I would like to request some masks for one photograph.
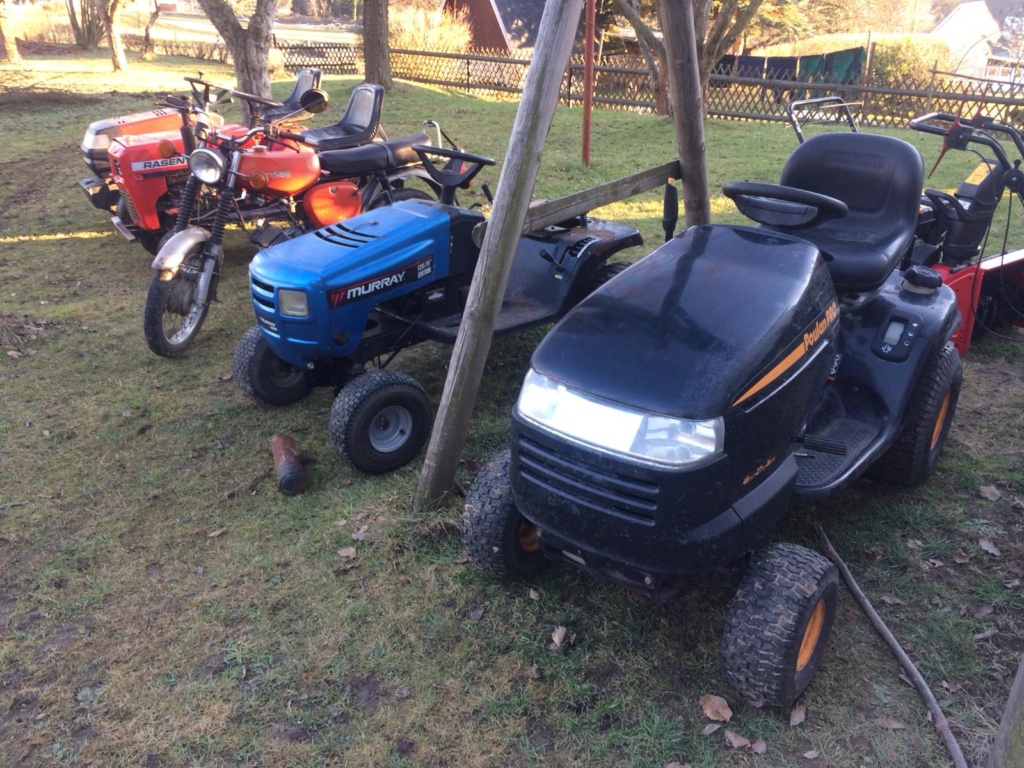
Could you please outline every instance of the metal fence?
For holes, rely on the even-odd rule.
[[[869,70],[859,81],[851,83],[812,82],[776,77],[769,71],[763,79],[713,73],[705,100],[709,116],[728,119],[770,121],[787,120],[785,105],[792,99],[839,95],[854,104],[859,122],[867,127],[904,127],[912,117],[934,111],[974,113],[982,104],[989,116],[1011,123],[1024,122],[1024,84],[972,78],[936,72],[926,81],[879,82]],[[477,50],[470,53],[447,53],[392,49],[391,58],[392,74],[398,78],[473,92],[493,98],[515,100],[521,95],[530,61],[521,54]],[[650,72],[639,58],[614,62],[620,66],[596,66],[594,104],[599,108],[645,112],[655,111],[656,88]],[[360,74],[363,68],[361,47],[341,44],[277,44],[284,55],[285,68],[292,71],[314,65],[329,74]],[[561,103],[567,105],[581,104],[584,97],[583,61],[575,57],[562,76]]]

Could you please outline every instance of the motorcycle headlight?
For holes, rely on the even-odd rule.
[[[602,450],[639,460],[663,465],[680,466],[692,464],[722,453],[724,443],[724,424],[722,418],[706,420],[689,420],[636,410],[574,390],[531,369],[525,379],[516,407],[522,417],[548,430]]]
[[[223,178],[226,167],[226,161],[218,152],[205,148],[200,148],[191,153],[188,162],[190,172],[205,184],[210,185],[216,184]]]
[[[309,313],[307,296],[305,292],[297,290],[285,289],[280,289],[278,293],[279,310],[282,315],[293,317],[308,317]]]

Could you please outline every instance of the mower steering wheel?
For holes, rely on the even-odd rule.
[[[733,200],[741,213],[759,224],[784,227],[809,227],[826,220],[844,217],[849,211],[847,204],[835,198],[799,188],[773,184],[753,182],[729,182],[722,187],[723,194]]]
[[[429,176],[443,188],[465,188],[473,178],[486,166],[495,166],[495,160],[491,158],[466,152],[462,150],[416,144],[411,147],[416,152]],[[436,155],[449,158],[449,162],[441,169],[431,160],[430,155]],[[469,168],[465,169],[464,163],[469,163]]]
[[[270,99],[266,99],[252,94],[235,90],[232,90],[231,93],[238,98],[251,104],[265,108],[275,108],[283,106],[282,102],[275,101]]]

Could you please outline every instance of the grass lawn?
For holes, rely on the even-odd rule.
[[[458,534],[459,502],[422,516],[411,509],[420,461],[388,477],[361,477],[334,457],[325,431],[330,391],[280,409],[256,405],[230,379],[232,349],[252,320],[245,266],[253,251],[243,235],[231,236],[219,296],[193,349],[181,360],[159,359],[147,350],[140,325],[152,258],[120,237],[76,188],[86,171],[77,147],[90,121],[150,108],[160,93],[184,91],[181,77],[200,69],[211,79],[231,80],[223,66],[184,60],[133,63],[132,73],[112,76],[102,55],[28,56],[24,68],[0,73],[0,404],[0,764],[7,766],[625,766],[917,767],[949,764],[925,708],[848,594],[841,595],[838,622],[821,672],[801,700],[807,718],[792,726],[790,713],[752,707],[724,685],[718,662],[720,633],[730,593],[692,590],[665,607],[567,568],[552,567],[533,584],[499,585],[466,561]],[[826,501],[795,502],[777,537],[814,545],[811,521],[818,519],[934,689],[971,764],[983,765],[1024,647],[1024,463],[1024,351],[1016,341],[987,337],[967,355],[960,407],[938,470],[928,482],[910,491],[862,482]],[[536,197],[556,197],[672,159],[675,141],[668,118],[596,112],[592,166],[580,162],[580,111],[560,108],[545,148]],[[434,117],[467,150],[503,158],[516,106],[399,82],[385,100],[384,125],[393,138]],[[506,440],[510,410],[541,330],[495,341],[458,479],[463,488]],[[796,138],[784,125],[709,122],[706,142],[712,191],[733,179],[774,181]],[[289,432],[316,462],[308,466],[309,490],[293,498],[277,493],[268,443],[277,432]],[[399,355],[393,365],[422,381],[436,407],[450,350],[429,343]],[[633,261],[660,241],[660,196],[653,192],[600,211],[641,228],[649,246],[623,255]],[[952,191],[975,161],[952,152],[928,185]],[[732,722],[712,733],[698,700],[704,693],[724,696],[733,708]],[[326,78],[333,105],[316,123],[336,121],[354,78]],[[938,138],[905,131],[930,164],[938,154]],[[727,746],[725,730],[765,743],[764,754]],[[742,221],[723,197],[713,198],[713,215],[718,222]],[[568,629],[560,651],[548,649],[557,627]],[[496,186],[498,167],[482,176]]]

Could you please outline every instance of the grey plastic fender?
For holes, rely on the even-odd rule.
[[[169,271],[174,274],[190,251],[197,245],[207,241],[210,237],[209,231],[201,227],[195,226],[189,226],[188,228],[171,236],[160,249],[152,264],[152,268],[157,271]]]

